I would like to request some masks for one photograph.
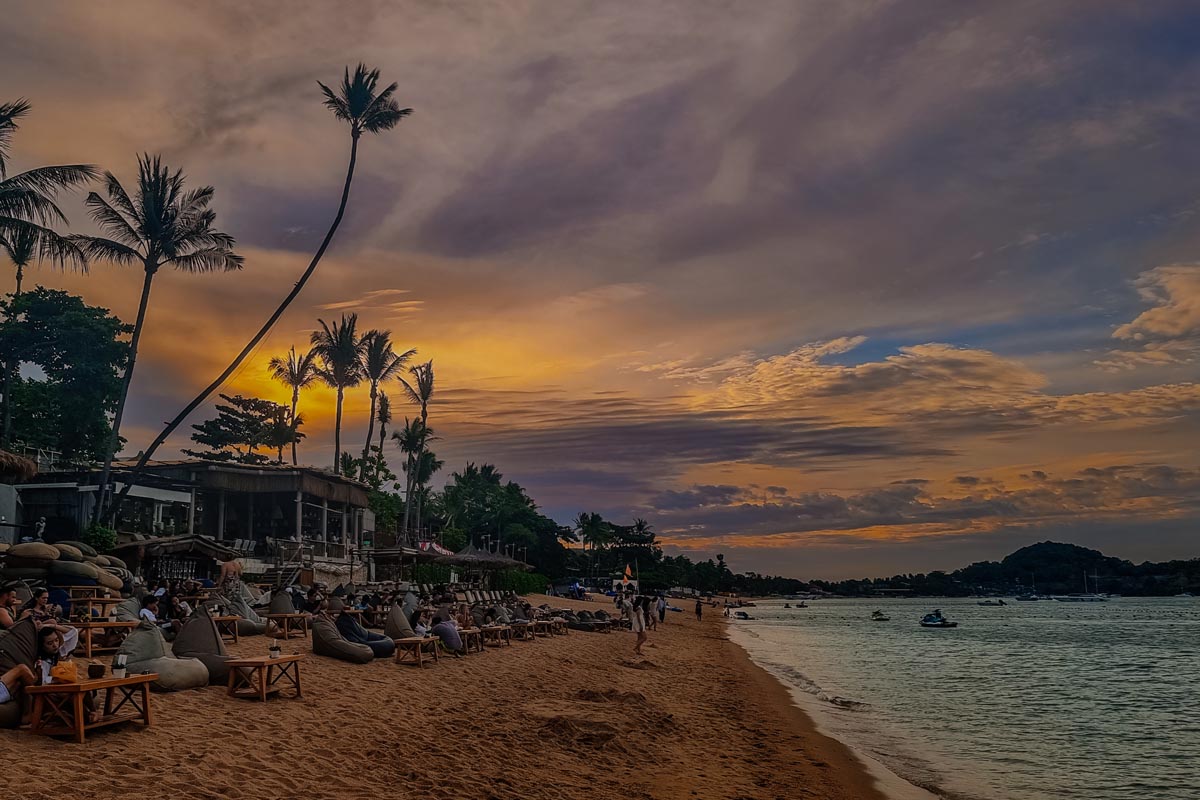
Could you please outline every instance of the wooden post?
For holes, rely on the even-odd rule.
[[[303,509],[303,494],[302,490],[297,490],[295,500],[296,507],[295,512],[295,526],[294,539],[298,542],[302,541]]]
[[[225,504],[226,498],[224,490],[220,490],[218,494],[218,510],[217,533],[217,539],[224,542],[225,536]]]

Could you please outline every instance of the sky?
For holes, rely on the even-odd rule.
[[[1136,561],[1200,556],[1200,8],[1186,2],[710,2],[180,3],[51,1],[5,9],[0,99],[29,98],[34,109],[14,141],[14,166],[88,162],[131,182],[138,152],[160,153],[194,185],[213,184],[219,226],[236,236],[246,267],[237,274],[156,276],[124,434],[133,453],[238,351],[303,271],[335,212],[350,146],[347,131],[322,106],[316,81],[337,82],[346,63],[375,65],[414,113],[393,131],[363,139],[346,220],[310,285],[224,391],[288,400],[266,372],[268,358],[305,345],[316,322],[350,311],[435,364],[437,390],[429,412],[447,474],[471,461],[494,463],[564,524],[581,510],[650,521],[673,553],[726,558],[735,570],[834,579],[953,568],[1046,539],[1074,542]],[[72,290],[132,321],[142,280],[139,271],[94,263],[86,276],[36,268],[27,281]],[[300,399],[308,433],[301,459],[321,465],[332,461],[333,393],[315,388]],[[343,440],[361,449],[369,400],[364,390],[348,394]],[[65,201],[73,230],[91,230],[79,197]]]

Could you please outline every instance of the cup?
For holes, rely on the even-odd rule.
[[[88,677],[91,679],[99,679],[104,677],[107,668],[102,664],[89,664],[87,668]]]
[[[126,667],[117,667],[113,666],[112,673],[113,678],[121,679],[126,677]]]

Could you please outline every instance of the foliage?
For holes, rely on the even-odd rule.
[[[100,524],[95,523],[88,526],[83,533],[83,542],[89,545],[102,554],[112,551],[117,545],[117,534],[115,530]]]
[[[511,591],[521,595],[545,592],[549,581],[546,576],[536,573],[530,573],[517,570],[506,570],[495,573],[493,580],[493,588],[502,591]]]
[[[189,455],[207,460],[251,464],[263,464],[271,462],[269,457],[256,451],[263,449],[276,452],[278,464],[283,462],[283,449],[305,435],[296,429],[303,420],[292,421],[288,407],[267,400],[221,394],[227,404],[217,404],[217,417],[192,426],[195,431],[191,437],[196,443],[208,447],[207,451],[183,450]]]
[[[13,378],[13,438],[26,444],[60,451],[69,458],[94,459],[103,458],[111,429],[107,417],[114,409],[121,386],[120,376],[128,354],[128,345],[124,338],[133,330],[103,308],[86,305],[80,297],[65,292],[38,287],[0,305],[0,355],[6,363],[11,359],[37,367],[38,377]]]

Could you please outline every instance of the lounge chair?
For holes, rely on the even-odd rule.
[[[229,668],[226,663],[232,658],[225,647],[224,642],[207,608],[200,606],[192,614],[182,627],[172,644],[172,653],[179,658],[194,658],[204,663],[209,673],[209,683],[215,685],[224,685],[228,678]]]
[[[342,636],[333,620],[323,614],[317,614],[311,621],[310,625],[313,653],[354,663],[364,664],[374,660],[374,652],[369,646],[348,641]]]

